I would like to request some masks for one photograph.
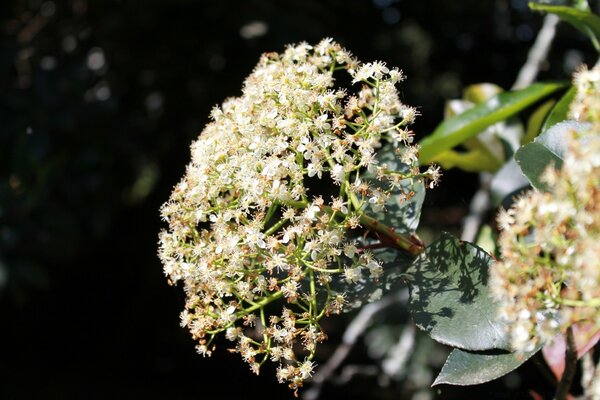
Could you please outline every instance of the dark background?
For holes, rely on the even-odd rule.
[[[408,78],[402,89],[405,102],[418,107],[421,114],[414,128],[420,138],[432,130],[441,119],[444,100],[459,96],[466,85],[486,81],[510,88],[542,22],[542,16],[528,11],[525,0],[416,1],[400,0],[257,1],[126,0],[1,0],[0,5],[0,318],[0,399],[247,398],[280,399],[293,398],[286,386],[277,384],[269,368],[256,378],[239,358],[220,346],[210,360],[197,355],[187,331],[179,327],[179,314],[184,302],[181,288],[168,286],[157,257],[157,234],[164,226],[157,211],[181,176],[189,159],[188,145],[197,137],[214,105],[240,93],[241,84],[264,51],[282,51],[286,43],[316,42],[327,36],[339,41],[363,61],[381,60],[403,69]],[[447,170],[440,187],[429,193],[422,224],[432,229],[457,229],[477,184],[477,176]],[[569,27],[560,25],[549,59],[541,71],[541,79],[567,79],[577,63],[591,60],[592,49],[586,39]],[[440,388],[438,398],[526,398],[531,384],[507,387],[502,380],[480,388]],[[374,381],[327,389],[323,398],[400,398],[392,389],[378,390]],[[332,347],[343,330],[344,316],[330,333]]]

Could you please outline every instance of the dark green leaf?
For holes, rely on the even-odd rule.
[[[576,93],[576,89],[573,85],[561,98],[554,106],[548,115],[543,124],[539,132],[544,132],[554,125],[560,122],[567,120],[570,105]]]
[[[397,189],[392,193],[384,211],[375,213],[371,213],[371,216],[389,226],[394,228],[396,232],[403,234],[414,233],[418,226],[420,218],[422,205],[425,198],[425,188],[422,182],[411,181],[407,179],[401,182],[401,188]],[[401,163],[396,155],[392,146],[388,145],[378,152],[377,157],[380,166],[385,164],[391,170],[405,173],[409,172],[407,166]],[[370,173],[366,173],[364,177],[370,180],[374,185],[388,190],[388,184],[380,182]],[[403,201],[404,197],[400,192],[413,192],[411,199],[407,201]]]
[[[515,154],[515,159],[523,173],[534,187],[540,190],[546,190],[546,185],[540,180],[540,176],[544,171],[547,166],[553,164],[556,169],[562,166],[563,155],[567,147],[567,138],[574,132],[582,129],[587,125],[573,121],[564,121],[554,125],[549,129],[540,135],[532,142],[521,147]]]
[[[555,14],[564,21],[572,25],[590,38],[596,50],[600,51],[600,17],[588,11],[566,6],[561,6],[533,3],[529,3],[529,7],[533,10],[549,12]]]
[[[488,267],[493,262],[489,254],[475,245],[460,240],[448,234],[443,234],[439,239],[426,248],[426,252],[417,258],[407,271],[410,289],[409,309],[417,326],[427,332],[433,339],[444,344],[468,350],[508,349],[509,345],[504,325],[496,318],[498,307],[496,301],[491,297],[488,285]]]
[[[441,371],[432,385],[433,386],[441,384],[462,385],[474,385],[484,383],[499,378],[516,369],[542,348],[539,346],[533,351],[521,354],[515,353],[477,353],[464,351],[459,349],[455,349],[451,352],[444,365]]]
[[[476,135],[492,124],[505,120],[564,86],[560,83],[536,83],[524,89],[500,93],[487,101],[476,106],[462,113],[444,121],[436,128],[432,134],[424,138],[420,143],[420,164],[427,164],[438,154],[455,146]]]
[[[347,304],[344,310],[348,311],[359,307],[376,299],[401,285],[400,279],[404,276],[406,270],[414,258],[403,253],[394,248],[380,248],[372,251],[377,259],[383,261],[383,274],[378,281],[373,281],[366,272],[359,283],[347,283],[341,277],[331,282],[331,287],[334,292],[345,293]],[[393,228],[398,234],[409,234],[414,233],[418,226],[423,202],[425,195],[424,183],[406,179],[401,182],[401,187],[392,193],[384,211],[370,214],[377,220]],[[380,166],[386,165],[389,170],[405,173],[409,172],[408,167],[400,161],[393,146],[386,145],[377,152],[377,159]],[[375,186],[388,189],[388,183],[377,180],[372,172],[367,172],[362,176]],[[401,190],[405,192],[413,192],[411,199],[407,201],[399,201],[404,197],[400,195]],[[380,244],[377,240],[365,239],[362,244],[367,246]]]
[[[335,292],[340,293],[345,293],[346,303],[343,311],[351,311],[378,299],[391,291],[401,288],[403,285],[401,278],[405,278],[405,271],[413,260],[413,258],[393,248],[373,249],[373,253],[377,259],[383,261],[383,275],[376,281],[370,278],[368,272],[363,272],[363,277],[358,283],[346,283],[341,276],[337,276],[330,284],[331,289]]]

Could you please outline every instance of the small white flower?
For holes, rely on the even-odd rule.
[[[186,296],[185,309],[180,321],[199,342],[198,351],[205,356],[211,353],[208,343],[219,331],[236,344],[235,349],[257,374],[263,357],[287,364],[277,369],[277,379],[295,389],[313,374],[314,362],[299,361],[298,348],[312,353],[324,336],[317,322],[325,315],[342,312],[345,301],[345,293],[323,293],[340,280],[355,285],[363,280],[363,268],[373,280],[382,276],[381,263],[348,239],[367,232],[347,232],[361,228],[363,213],[383,210],[394,187],[385,172],[378,173],[376,185],[366,172],[373,173],[378,165],[378,152],[383,143],[390,141],[399,149],[404,149],[402,160],[413,174],[418,176],[417,148],[403,148],[413,138],[406,127],[417,112],[402,104],[395,84],[404,78],[398,69],[390,69],[382,62],[362,64],[333,40],[325,39],[313,47],[306,43],[288,46],[282,54],[266,53],[244,83],[241,96],[229,98],[211,111],[211,120],[191,147],[191,161],[184,176],[160,211],[161,217],[170,227],[160,234],[159,258],[171,283],[182,282]],[[344,88],[335,86],[349,73],[355,84],[360,81],[369,83]],[[334,193],[338,195],[327,202],[316,193]],[[266,306],[271,316],[268,325],[263,318]],[[275,303],[286,305],[277,316]],[[434,171],[429,171],[429,179],[434,180]],[[342,261],[349,265],[342,271]]]

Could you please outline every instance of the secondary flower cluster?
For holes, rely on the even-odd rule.
[[[421,174],[417,165],[417,148],[411,145],[412,133],[406,128],[417,115],[416,110],[401,103],[396,86],[404,77],[398,69],[390,69],[382,62],[362,64],[335,42],[326,38],[314,47],[305,43],[288,47],[282,54],[266,53],[244,83],[242,96],[229,99],[211,112],[212,120],[191,147],[192,158],[185,175],[160,211],[170,228],[160,233],[159,255],[171,283],[182,282],[187,298],[181,321],[199,343],[197,350],[204,355],[212,354],[215,336],[224,332],[227,339],[235,343],[235,349],[257,374],[261,365],[269,359],[279,364],[277,378],[295,390],[313,373],[316,345],[327,337],[320,324],[322,317],[343,311],[345,302],[344,292],[331,288],[337,281],[351,286],[367,279],[376,280],[383,274],[382,264],[364,246],[360,239],[368,230],[377,230],[396,246],[410,250],[415,244],[372,220],[367,213],[383,209],[391,195],[409,198],[411,194],[410,182],[422,181],[432,186],[440,175],[434,166]],[[384,142],[395,147],[397,156],[407,166],[400,172],[378,164],[376,152]],[[349,89],[334,88],[337,76],[352,83]]]
[[[575,323],[585,322],[600,326],[600,118],[598,76],[600,69],[589,71],[583,70],[574,78],[578,92],[571,106],[571,115],[591,124],[581,132],[574,132],[568,139],[569,145],[560,171],[549,165],[541,177],[550,189],[546,192],[532,191],[517,200],[513,207],[499,214],[498,223],[503,230],[500,235],[501,261],[495,264],[491,271],[491,287],[502,305],[501,316],[507,323],[514,348],[520,351],[531,351],[537,343],[549,341]]]
[[[574,75],[573,83],[576,89],[576,94],[572,102],[569,115],[573,119],[582,122],[587,122],[596,124],[600,124],[600,65],[590,70],[583,66]]]

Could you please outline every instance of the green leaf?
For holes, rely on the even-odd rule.
[[[543,11],[555,14],[564,21],[572,25],[577,29],[589,37],[597,51],[600,51],[600,17],[588,11],[571,7],[565,6],[548,5],[535,3],[528,3],[531,10]]]
[[[449,149],[435,156],[431,161],[439,164],[445,169],[450,169],[456,167],[470,172],[489,171],[494,171],[500,167],[504,158],[504,154],[502,145],[498,136],[499,124],[494,124],[461,143],[466,151],[457,151]],[[481,103],[493,96],[502,91],[502,89],[491,84],[469,85],[464,92],[464,97],[468,96],[474,101],[457,99],[447,101],[444,113],[444,119],[448,119],[460,114],[474,107],[476,103]]]
[[[535,139],[534,142],[522,146],[515,154],[515,159],[523,173],[534,187],[540,190],[546,190],[546,186],[540,179],[540,175],[543,173],[547,166],[553,164],[556,169],[562,166],[563,155],[567,149],[568,136],[583,129],[588,125],[573,121],[563,121],[553,126]]]
[[[491,226],[487,224],[481,225],[481,227],[476,239],[476,245],[480,247],[490,254],[495,254],[497,249],[497,236]]]
[[[426,251],[414,261],[407,271],[410,290],[409,310],[416,325],[427,333],[435,340],[441,343],[468,350],[509,349],[510,347],[504,324],[496,318],[498,311],[498,304],[491,296],[488,285],[488,269],[493,260],[484,250],[470,243],[462,241],[445,232],[439,239],[427,247]]]
[[[505,120],[564,86],[560,83],[536,83],[522,90],[503,92],[482,103],[462,113],[444,121],[436,128],[432,134],[424,138],[420,143],[420,156],[419,160],[421,164],[427,164],[437,155],[460,144],[479,133],[492,124]]]
[[[448,357],[442,369],[432,385],[433,386],[441,384],[460,385],[474,385],[488,382],[503,376],[516,369],[536,353],[538,352],[541,347],[540,345],[532,351],[520,354],[518,353],[477,353],[454,349]]]
[[[455,167],[468,172],[480,172],[482,171],[493,172],[499,169],[503,165],[484,148],[464,152],[460,152],[453,150],[446,150],[435,157],[433,161],[439,164],[443,169],[448,170]]]
[[[384,295],[394,290],[397,290],[403,287],[403,281],[406,277],[404,272],[412,262],[414,258],[394,248],[382,248],[372,250],[373,254],[377,260],[382,260],[383,274],[376,281],[369,277],[368,271],[363,272],[362,278],[357,282],[348,283],[340,276],[335,276],[330,285],[331,290],[336,293],[344,293],[346,301],[343,311],[347,312],[358,308],[371,302],[378,300]],[[367,245],[373,243],[368,241]],[[322,294],[325,295],[324,289]]]
[[[575,96],[576,92],[576,89],[573,85],[560,99],[552,109],[545,120],[539,132],[544,132],[554,125],[560,122],[567,120],[569,111],[570,105]]]

